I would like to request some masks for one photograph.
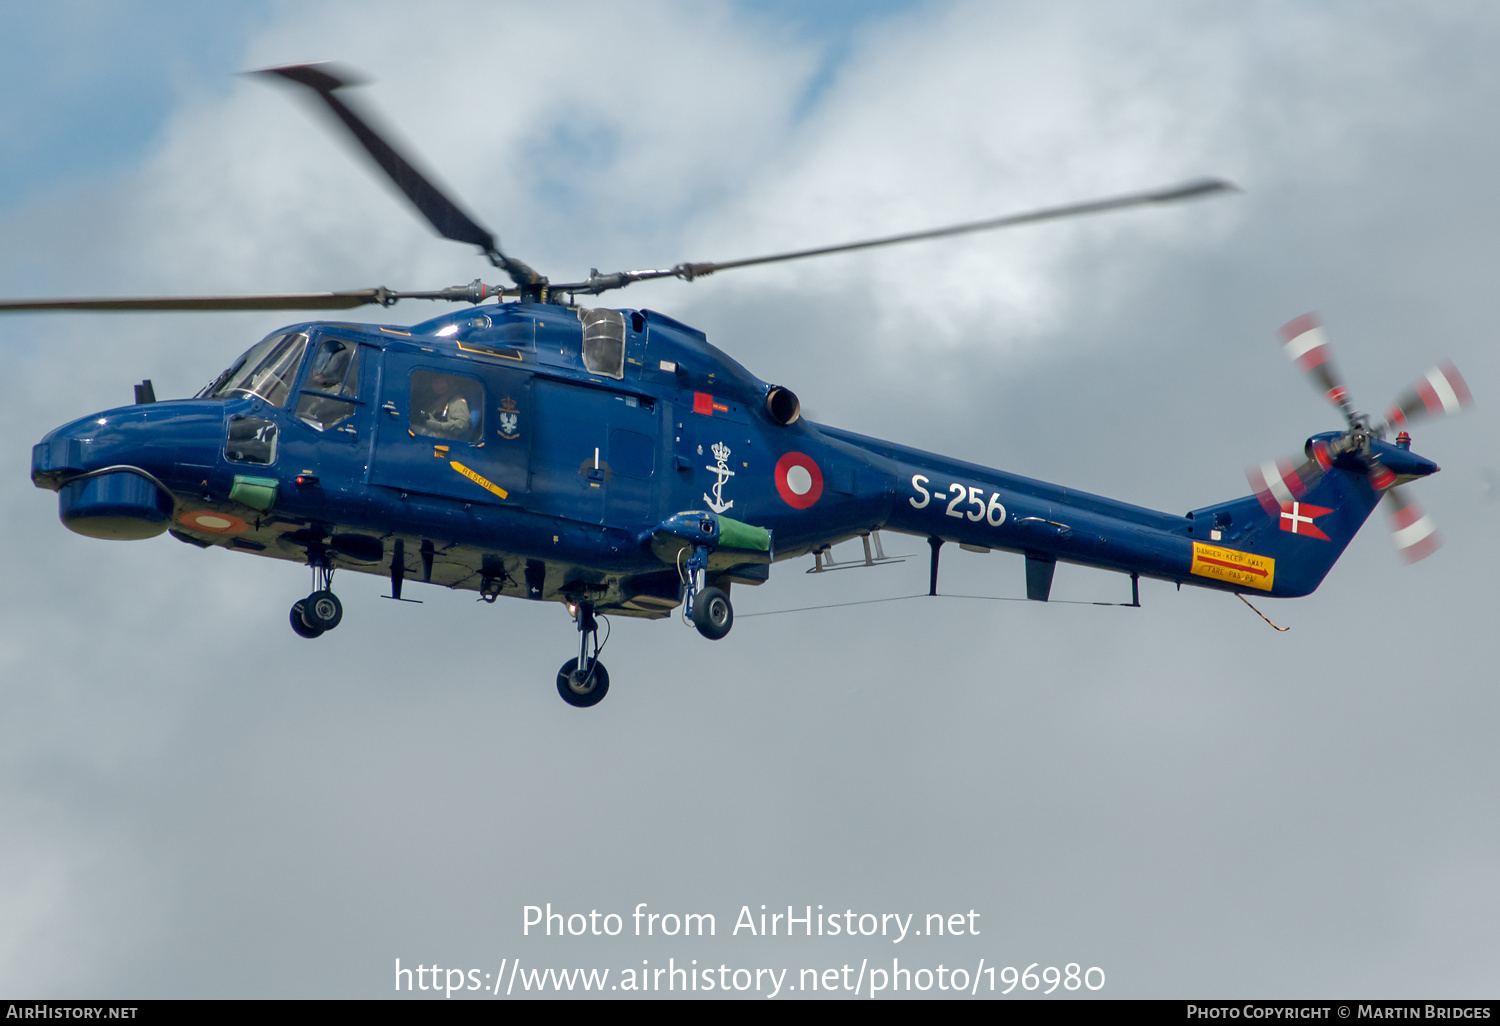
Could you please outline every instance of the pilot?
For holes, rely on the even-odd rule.
[[[357,376],[351,377],[354,350],[352,346],[337,340],[328,340],[323,343],[307,376],[305,391],[316,391],[330,396],[355,395],[357,390]],[[354,406],[340,399],[321,397],[305,393],[298,402],[297,417],[319,430],[326,430],[353,416]]]
[[[309,374],[307,387],[322,392],[336,394],[351,392],[344,386],[352,355],[352,347],[340,341],[329,341],[324,344],[318,360]]]
[[[414,420],[425,434],[454,439],[464,438],[470,431],[471,415],[467,401],[454,390],[454,378],[447,375],[436,374],[431,377],[429,398],[414,413]]]

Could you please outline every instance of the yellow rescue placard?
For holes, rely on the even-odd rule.
[[[1275,559],[1246,552],[1194,542],[1191,573],[1265,591],[1272,591]]]
[[[503,499],[507,498],[508,493],[502,488],[494,484],[481,475],[459,462],[450,460],[450,466],[459,473]]]

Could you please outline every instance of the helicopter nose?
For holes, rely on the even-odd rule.
[[[142,468],[163,479],[170,478],[177,463],[206,466],[214,464],[224,436],[224,403],[177,400],[108,410],[71,422],[52,431],[33,447],[32,476],[35,486],[55,491],[80,474],[119,465]]]
[[[74,477],[87,469],[87,441],[76,429],[84,422],[78,422],[57,429],[47,435],[44,440],[33,447],[31,478],[36,487],[57,491],[67,479]]]
[[[149,472],[137,468],[119,469],[111,445],[97,445],[98,435],[108,428],[108,416],[96,416],[61,427],[33,447],[32,476],[35,486],[59,492],[59,518],[71,531],[90,537],[121,540],[155,537],[166,530],[174,509],[174,499]]]
[[[171,401],[108,410],[58,427],[33,448],[32,477],[35,486],[58,492],[60,518],[71,531],[95,538],[134,539],[157,536],[167,530],[176,507],[172,490],[180,487],[184,478],[196,480],[209,475],[223,441],[225,411],[223,402]]]

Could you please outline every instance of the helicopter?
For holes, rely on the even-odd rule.
[[[191,399],[158,400],[148,379],[135,387],[134,403],[63,424],[32,449],[34,485],[57,493],[62,524],[83,536],[120,540],[158,537],[305,564],[313,587],[287,614],[294,633],[312,640],[341,625],[344,610],[331,585],[339,569],[389,578],[389,598],[402,602],[408,581],[477,593],[487,603],[505,597],[564,603],[579,636],[578,654],[560,667],[555,686],[568,705],[590,708],[606,697],[611,679],[600,658],[599,621],[613,615],[663,620],[679,609],[705,639],[722,640],[734,626],[733,588],[767,583],[773,564],[812,554],[816,570],[833,568],[832,546],[860,538],[866,566],[886,562],[880,531],[924,537],[930,546],[929,592],[936,595],[941,546],[1023,554],[1027,599],[1047,602],[1059,560],[1129,575],[1135,607],[1141,576],[1238,594],[1297,597],[1314,591],[1381,499],[1391,503],[1397,547],[1409,561],[1428,556],[1439,544],[1430,520],[1401,489],[1440,468],[1412,451],[1406,427],[1421,417],[1456,413],[1472,402],[1465,382],[1451,363],[1432,369],[1378,421],[1354,408],[1331,359],[1327,333],[1311,314],[1282,329],[1284,349],[1342,415],[1346,426],[1307,438],[1301,460],[1272,460],[1248,472],[1253,494],[1176,516],[810,422],[791,388],[761,380],[692,327],[654,310],[581,306],[579,299],[668,276],[689,282],[721,271],[1205,197],[1235,188],[1213,179],[905,234],[731,261],[607,273],[557,284],[500,248],[498,240],[413,164],[345,93],[359,78],[336,64],[275,67],[258,73],[300,87],[339,123],[441,237],[475,246],[511,284],[472,283],[433,291],[360,290],[272,295],[0,300],[0,311],[345,310],[421,299],[469,305],[413,324],[308,321],[279,328],[254,345]]]

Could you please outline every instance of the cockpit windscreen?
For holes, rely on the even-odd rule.
[[[272,406],[282,407],[287,401],[306,348],[307,336],[301,333],[283,333],[267,337],[247,352],[206,391],[209,397],[257,396]]]

